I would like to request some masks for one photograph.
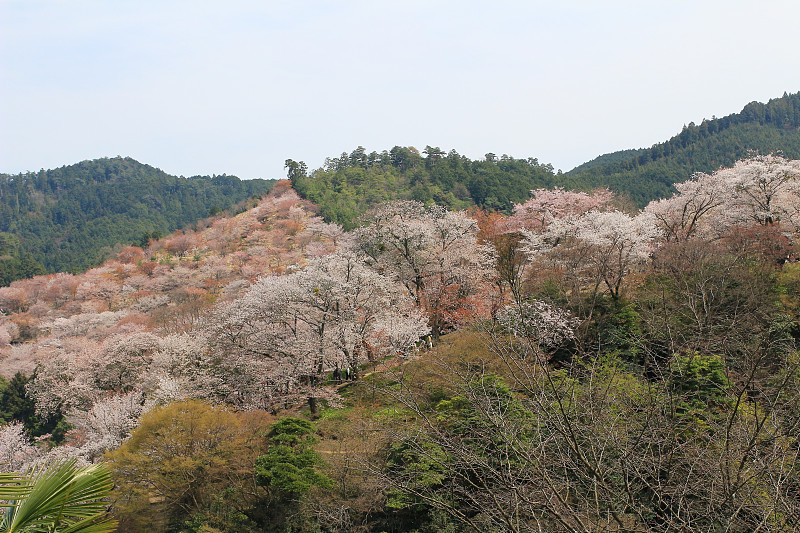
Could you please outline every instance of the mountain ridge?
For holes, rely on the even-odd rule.
[[[220,211],[233,208],[236,204],[253,197],[260,197],[270,189],[273,180],[242,180],[230,175],[178,177],[129,157],[115,157],[88,160],[54,169],[15,175],[0,174],[0,234],[12,234],[19,240],[21,253],[30,253],[48,272],[84,270],[99,263],[106,254],[102,251],[118,245],[138,242],[151,236],[166,234]]]
[[[653,199],[667,197],[674,192],[673,184],[690,178],[696,172],[710,172],[755,152],[764,154],[778,151],[790,158],[800,158],[800,91],[763,102],[750,102],[738,113],[686,125],[676,136],[648,148],[626,149],[601,155],[561,175],[535,158],[520,159],[488,153],[483,160],[471,160],[455,152],[427,146],[421,152],[410,146],[368,153],[360,146],[350,153],[327,159],[323,167],[312,171],[303,162],[286,161],[288,175],[299,195],[319,205],[325,219],[352,228],[361,214],[379,202],[398,199],[412,199],[459,209],[473,207],[510,212],[514,204],[525,202],[531,189],[559,187],[581,190],[608,188],[642,207]],[[166,234],[249,199],[266,193],[274,180],[244,180],[228,175],[178,177],[129,157],[91,159],[53,169],[14,175],[0,173],[0,237],[7,253],[0,254],[0,283],[48,271],[80,271],[98,264],[115,246],[133,243],[145,244],[148,238]]]
[[[606,186],[617,192],[627,192],[640,208],[653,199],[667,196],[673,192],[672,184],[688,179],[696,172],[711,172],[754,153],[766,154],[780,151],[787,158],[800,158],[800,92],[790,94],[786,92],[779,98],[770,99],[767,103],[751,102],[744,106],[742,111],[719,118],[705,119],[699,124],[691,122],[670,139],[647,148],[624,150],[601,155],[565,173],[565,186],[584,189],[600,186]]]

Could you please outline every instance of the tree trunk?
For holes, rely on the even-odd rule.
[[[307,399],[309,407],[311,414],[316,414],[317,412],[317,398],[314,396],[309,396]]]

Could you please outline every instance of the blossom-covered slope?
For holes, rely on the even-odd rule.
[[[284,181],[254,208],[235,217],[209,220],[202,231],[176,233],[143,249],[132,246],[121,251],[116,259],[80,275],[58,274],[20,281],[0,290],[2,372],[9,377],[19,371],[32,377],[26,388],[40,421],[65,418],[73,428],[58,453],[77,455],[91,461],[120,444],[148,408],[177,400],[195,398],[246,408],[274,410],[308,400],[313,407],[320,398],[336,403],[335,392],[318,386],[326,373],[341,372],[354,377],[361,363],[408,350],[433,330],[437,336],[480,308],[474,295],[485,289],[493,258],[491,247],[477,243],[477,224],[466,215],[412,202],[389,203],[374,213],[374,223],[349,234],[317,217],[315,207],[299,197]]]
[[[715,530],[727,523],[739,530],[793,531],[800,518],[797,433],[800,398],[800,271],[796,243],[800,233],[800,162],[773,155],[757,157],[677,185],[678,194],[635,212],[605,189],[590,193],[539,189],[512,214],[452,211],[411,201],[388,202],[371,209],[350,233],[324,222],[283,183],[253,210],[234,218],[207,222],[203,230],[124,250],[116,260],[83,275],[42,277],[1,290],[4,369],[35,369],[24,398],[24,376],[0,390],[0,418],[11,403],[26,425],[0,420],[0,464],[21,469],[43,459],[65,457],[110,463],[118,488],[112,504],[126,531],[174,531],[192,523],[195,531],[276,531],[350,531],[527,530]],[[72,427],[55,428],[50,438],[42,421],[63,419]],[[507,514],[509,501],[520,502],[513,517]]]
[[[0,317],[0,373],[9,377],[18,371],[32,372],[37,362],[65,353],[87,353],[116,335],[138,333],[180,334],[192,329],[205,309],[218,301],[233,298],[252,280],[266,273],[280,273],[290,266],[303,265],[308,258],[331,253],[339,230],[316,217],[316,207],[300,198],[283,182],[255,207],[232,218],[206,219],[201,230],[179,232],[160,240],[151,241],[149,248],[127,247],[114,259],[81,274],[58,273],[15,282],[9,287],[0,288],[0,310],[5,316]]]

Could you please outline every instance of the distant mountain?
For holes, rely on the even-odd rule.
[[[687,180],[695,172],[710,172],[722,166],[728,166],[754,152],[764,154],[780,151],[788,158],[800,158],[800,92],[784,95],[767,103],[751,102],[744,107],[741,112],[717,119],[704,120],[698,125],[691,123],[678,134],[667,141],[645,149],[627,150],[601,156],[566,173],[563,185],[568,188],[587,188],[606,186],[617,192],[629,195],[640,207],[651,200],[672,194],[671,184]]]
[[[637,158],[649,151],[645,147],[638,149],[628,149],[610,153],[599,156],[594,159],[580,165],[571,170],[568,174],[577,173],[592,169],[603,168],[610,165],[627,162],[632,159]]]
[[[37,270],[30,265],[31,257],[49,272],[80,271],[100,263],[115,245],[147,241],[148,237],[164,235],[252,197],[260,197],[271,189],[273,180],[241,180],[234,176],[196,176],[188,178],[172,176],[156,168],[128,158],[117,157],[92,160],[56,169],[16,175],[0,174],[0,235],[13,252],[4,256],[8,261],[28,259],[29,266],[13,274],[10,270],[13,265],[0,259],[0,278],[8,284],[9,277],[25,277]]]

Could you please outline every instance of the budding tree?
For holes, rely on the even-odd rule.
[[[485,331],[490,357],[437,361],[441,377],[434,387],[409,372],[397,372],[391,390],[384,390],[413,414],[399,423],[386,422],[386,452],[372,467],[392,506],[417,513],[431,508],[443,511],[469,531],[547,532],[794,531],[800,517],[800,504],[796,496],[798,451],[794,443],[797,432],[797,356],[768,383],[757,384],[750,369],[738,375],[740,382],[731,381],[719,356],[675,356],[665,376],[644,377],[610,356],[577,358],[556,368],[546,363],[538,346],[492,330]],[[487,368],[498,368],[500,374],[487,373]]]

